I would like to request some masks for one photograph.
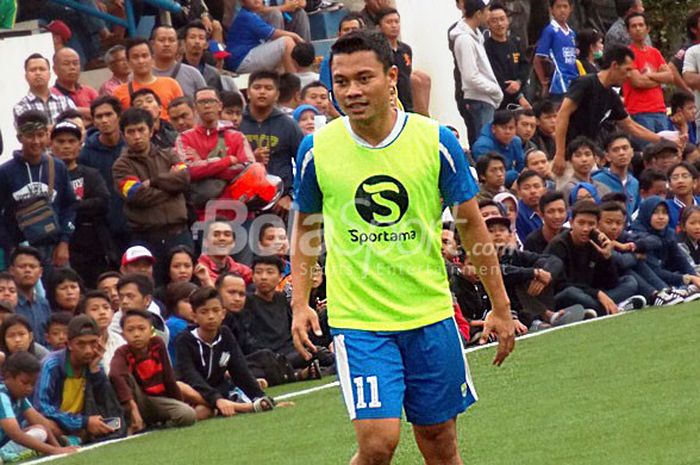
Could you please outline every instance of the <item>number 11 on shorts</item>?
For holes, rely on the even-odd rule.
[[[379,398],[379,391],[378,380],[376,376],[370,376],[365,378],[361,377],[352,378],[356,388],[356,409],[373,408],[380,408],[382,404]],[[365,384],[369,385],[370,397],[369,405],[365,400]]]

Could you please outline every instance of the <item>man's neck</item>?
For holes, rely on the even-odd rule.
[[[50,95],[50,89],[47,87],[43,87],[41,88],[30,88],[31,93],[37,97],[41,98],[44,101],[48,100],[48,99]]]
[[[199,66],[202,59],[203,55],[202,53],[194,53],[190,52],[189,54],[186,50],[185,55],[185,59],[189,65],[196,67],[198,67]]]
[[[41,161],[41,153],[37,156],[27,154],[26,152],[22,151],[22,155],[21,157],[23,160],[31,165],[36,165],[40,163]]]
[[[136,348],[130,345],[129,344],[129,348],[132,353],[138,356],[146,356],[149,352],[148,345],[142,348]]]
[[[559,21],[555,19],[555,22],[563,29],[568,30],[568,25],[566,21],[562,22]]]
[[[69,362],[72,368],[73,368],[74,374],[80,375],[85,367],[80,363],[76,360],[73,352],[69,352]]]
[[[228,256],[226,255],[209,255],[209,256],[215,264],[219,267],[223,266]]]
[[[218,330],[213,332],[212,331],[208,331],[202,328],[203,327],[198,327],[196,331],[199,337],[199,338],[208,343],[212,343],[216,338],[218,334]]]
[[[274,110],[274,106],[268,107],[260,107],[251,105],[249,109],[251,115],[256,121],[261,122],[265,121],[271,114]]]
[[[115,78],[119,81],[123,83],[127,83],[129,79],[130,75],[129,73],[122,75],[118,75],[114,73],[113,74],[113,78]]]
[[[550,242],[555,236],[561,232],[561,229],[556,229],[551,228],[545,223],[543,226],[542,231],[543,237],[547,240],[545,241]]]
[[[399,45],[399,41],[397,36],[396,38],[387,38],[389,42],[392,49],[393,50],[397,50]]]
[[[682,195],[676,195],[675,197],[679,200],[686,206],[692,206],[694,203],[694,197],[693,192],[690,192],[690,193]]]
[[[475,18],[477,17],[473,17],[471,18],[464,18],[465,23],[474,31],[477,32],[479,31],[479,21]]]
[[[161,124],[160,118],[156,118],[155,120],[154,118],[154,126],[153,124],[154,134],[155,134],[160,130]]]
[[[575,172],[574,174],[577,179],[582,180],[586,182],[591,182],[591,177],[590,173],[585,173]]]
[[[501,186],[494,186],[486,184],[484,184],[484,186],[488,192],[496,194],[501,192]]]
[[[610,172],[618,176],[620,179],[624,181],[626,179],[628,171],[628,167],[626,166],[620,166],[610,165]]]
[[[206,129],[208,130],[212,130],[217,128],[218,120],[215,120],[208,122],[201,120],[201,126]]]
[[[612,87],[613,87],[613,82],[610,81],[610,71],[606,69],[599,71],[597,74],[599,80],[604,88],[608,89]]]
[[[174,66],[175,66],[176,61],[174,57],[169,58],[165,57],[154,57],[155,68],[161,71],[167,70]]]
[[[354,122],[350,119],[350,124],[355,134],[360,137],[371,145],[376,146],[386,139],[394,128],[398,115],[396,111],[388,107],[383,117],[377,117],[370,121]]]
[[[113,147],[118,145],[121,139],[121,133],[118,131],[110,133],[99,133],[98,140],[104,145],[109,147]]]
[[[142,75],[138,75],[134,74],[133,79],[135,82],[140,84],[145,85],[153,83],[156,79],[156,77],[150,72]]]
[[[498,42],[503,43],[507,41],[507,34],[501,35],[497,35],[492,32],[491,33],[491,37],[494,41]]]
[[[19,294],[20,294],[26,298],[29,302],[33,302],[35,297],[34,288],[34,286],[28,287],[30,288],[22,287],[18,286],[17,289]]]
[[[67,90],[72,91],[76,91],[78,85],[77,81],[75,82],[68,82],[58,79],[57,78],[56,83],[56,84],[62,87]]]
[[[275,294],[275,290],[274,289],[269,292],[263,292],[256,288],[255,295],[258,297],[268,302],[272,302],[274,298]]]
[[[72,171],[78,167],[77,157],[73,159],[68,161],[64,161],[65,164],[68,171]]]
[[[640,49],[644,49],[646,48],[645,39],[641,40],[643,41],[632,41],[632,45],[637,48]]]

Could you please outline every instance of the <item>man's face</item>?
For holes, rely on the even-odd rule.
[[[640,16],[635,16],[629,20],[628,30],[630,37],[633,42],[643,42],[648,34],[648,29],[644,18]]]
[[[361,25],[359,21],[354,19],[354,20],[347,21],[343,22],[340,27],[339,34],[339,38],[350,33],[361,29]]]
[[[204,124],[212,124],[218,121],[222,108],[221,102],[214,90],[204,90],[196,93],[196,101],[195,101],[197,113]]]
[[[559,23],[565,23],[568,19],[571,13],[572,9],[571,5],[568,0],[556,0],[554,4],[550,9],[552,17]]]
[[[594,214],[583,213],[577,215],[571,222],[571,237],[575,244],[580,245],[587,244],[591,237],[591,232],[597,227],[598,219]]]
[[[659,170],[663,173],[667,173],[670,168],[678,162],[679,162],[681,158],[677,150],[671,149],[661,151],[653,160],[650,166],[655,168]]]
[[[68,332],[67,325],[53,323],[49,328],[46,334],[46,340],[49,345],[53,350],[57,350],[65,348],[67,344],[68,338]]]
[[[48,85],[50,80],[50,72],[48,64],[43,58],[37,58],[28,61],[25,73],[25,78],[31,89],[43,89],[49,86]]]
[[[606,151],[606,158],[611,165],[618,168],[627,168],[631,162],[634,153],[630,141],[626,138],[620,138],[611,142]]]
[[[530,140],[535,135],[537,127],[537,120],[535,116],[521,116],[517,119],[516,126],[516,133],[522,140],[526,142]]]
[[[123,135],[127,145],[132,152],[140,153],[150,149],[150,140],[153,134],[153,130],[144,122],[141,123],[125,126]]]
[[[541,197],[545,191],[545,187],[539,176],[533,176],[518,184],[518,192],[519,196],[526,205],[533,209],[537,209]]]
[[[263,232],[260,242],[261,249],[269,254],[274,254],[280,256],[286,256],[289,251],[289,246],[287,234],[285,228],[281,227],[269,227]]]
[[[123,286],[118,290],[122,313],[131,310],[141,310],[143,311],[147,309],[151,302],[151,296],[145,296],[141,294],[135,283],[130,283]]]
[[[545,113],[541,114],[537,121],[538,125],[540,129],[545,135],[552,136],[554,135],[556,124],[557,112],[551,113]]]
[[[235,241],[232,228],[230,224],[222,222],[216,222],[211,224],[208,230],[206,238],[206,254],[213,256],[224,256],[230,254],[235,244]]]
[[[307,89],[303,103],[311,105],[318,109],[322,114],[327,114],[329,109],[329,105],[328,90],[322,86],[317,87],[313,87]]]
[[[172,107],[168,111],[170,121],[178,132],[181,133],[194,127],[195,123],[194,116],[194,112],[190,106],[183,102],[182,104]]]
[[[117,289],[118,277],[110,277],[104,279],[97,284],[97,289],[105,293],[109,296],[110,300],[111,307],[114,312],[118,311],[120,307],[119,294]]]
[[[599,229],[611,240],[616,240],[619,236],[624,228],[626,219],[624,214],[620,211],[602,211],[599,223]]]
[[[279,97],[279,90],[271,79],[258,79],[252,83],[248,90],[249,100],[250,104],[258,108],[270,108],[277,104]]]
[[[516,124],[514,119],[506,123],[501,125],[494,124],[492,127],[492,132],[496,140],[502,144],[509,145],[512,141],[516,134]]]
[[[141,108],[147,110],[153,117],[154,121],[158,121],[160,118],[162,106],[157,101],[155,96],[149,93],[150,94],[142,94],[132,100],[132,105],[137,108]]]
[[[496,247],[503,247],[511,243],[511,239],[512,239],[510,230],[506,226],[502,224],[493,224],[488,227],[489,234],[492,241]]]
[[[505,180],[505,165],[499,160],[492,160],[489,164],[484,174],[484,184],[488,186],[494,190],[498,189],[502,186],[504,186]]]
[[[533,170],[545,178],[548,174],[548,168],[549,162],[546,155],[543,151],[537,150],[528,155],[527,162],[527,168]]]
[[[226,315],[224,308],[218,298],[214,298],[209,300],[203,305],[194,309],[194,319],[196,324],[205,331],[213,332],[218,331]]]
[[[681,107],[681,111],[683,118],[686,122],[694,122],[696,118],[697,114],[697,105],[693,102],[687,102]]]
[[[543,222],[551,231],[560,231],[567,219],[567,210],[565,200],[556,200],[545,205],[543,212]]]
[[[97,350],[99,342],[98,336],[94,335],[82,335],[74,338],[68,341],[68,347],[76,361],[83,366],[87,366],[94,360],[98,353]]]
[[[7,327],[5,334],[5,344],[7,347],[9,353],[15,353],[21,351],[27,351],[30,349],[33,339],[33,335],[29,329],[23,324],[15,324]]]
[[[595,164],[595,156],[591,148],[585,145],[578,148],[571,156],[571,164],[575,173],[584,178],[588,178]]]
[[[134,74],[139,75],[146,75],[152,72],[153,58],[148,45],[144,43],[134,47],[129,50],[129,54],[127,58],[129,66]]]
[[[393,13],[383,17],[379,23],[379,28],[382,33],[386,38],[390,40],[394,40],[399,38],[401,33],[401,28],[400,17],[398,13]]]
[[[93,116],[93,124],[101,134],[111,135],[119,131],[119,117],[112,106],[108,104],[104,104],[96,107],[95,108]]]
[[[47,128],[18,133],[18,138],[22,146],[22,152],[27,158],[34,159],[39,158],[44,152],[49,144],[49,133]]]
[[[443,229],[441,235],[442,249],[441,249],[443,257],[447,260],[451,260],[459,255],[458,245],[456,241],[454,231]]]
[[[487,205],[479,209],[483,219],[484,218],[485,219],[496,216],[502,216],[501,212],[497,206],[493,205]]]
[[[492,35],[496,37],[504,37],[507,35],[509,26],[509,21],[508,17],[506,13],[503,9],[497,9],[495,10],[491,10],[488,17],[488,27]]]
[[[52,153],[68,165],[77,160],[81,145],[80,140],[75,135],[67,133],[58,133],[51,141],[51,149]]]
[[[123,266],[121,270],[123,274],[137,273],[152,277],[153,273],[153,262],[147,258],[143,257],[133,261]]]
[[[39,375],[39,373],[29,373],[21,372],[14,376],[9,374],[5,375],[4,382],[9,392],[14,399],[24,399],[31,396],[35,385]]]
[[[243,112],[241,107],[223,107],[221,114],[221,119],[223,120],[230,121],[235,129],[239,130],[242,119],[242,114]]]
[[[85,305],[85,314],[94,319],[98,326],[102,331],[106,330],[111,324],[114,314],[111,306],[111,302],[98,297],[88,299]]]
[[[255,265],[253,272],[253,282],[257,290],[266,293],[272,292],[279,283],[281,279],[281,274],[279,270],[275,265],[259,263]]]
[[[609,76],[612,85],[617,86],[621,86],[629,77],[634,65],[632,58],[626,57],[624,63],[620,65],[614,62],[611,64]]]
[[[174,29],[166,27],[160,27],[156,29],[152,44],[155,58],[166,60],[173,60],[177,57],[178,43],[177,34]]]
[[[27,289],[34,287],[41,277],[43,270],[40,262],[34,257],[30,255],[18,255],[12,265],[11,263],[9,270],[19,287]]]
[[[80,75],[80,58],[76,51],[65,48],[57,52],[55,61],[54,70],[58,79],[63,82],[69,84],[73,84],[78,82]]]
[[[693,179],[692,175],[688,170],[688,169],[682,166],[677,166],[669,175],[670,187],[673,194],[679,196],[692,195],[697,185],[697,179]]]
[[[0,280],[0,301],[4,301],[8,302],[12,304],[13,308],[17,306],[18,300],[17,287],[14,281],[10,280]]]
[[[233,276],[227,276],[224,280],[219,291],[220,296],[222,300],[223,306],[228,312],[237,313],[241,312],[244,308],[246,297],[246,288],[244,280],[242,278]]]
[[[384,117],[391,104],[391,92],[397,81],[397,68],[392,66],[387,73],[375,53],[371,51],[362,51],[349,54],[338,54],[333,56],[332,61],[333,83],[334,94],[340,107],[350,120],[363,124],[371,124]]]
[[[640,192],[643,199],[652,196],[659,196],[663,198],[666,198],[668,190],[668,186],[666,181],[658,180],[653,182],[651,187],[648,191],[644,191]]]
[[[137,350],[142,350],[148,346],[152,333],[152,325],[151,321],[140,316],[133,315],[135,316],[130,316],[124,321],[123,334],[124,338],[130,347]]]
[[[78,305],[81,295],[81,289],[78,282],[66,280],[57,285],[55,291],[55,299],[58,307],[68,310],[74,310]]]
[[[120,50],[112,54],[112,60],[109,65],[110,71],[115,75],[120,76],[124,76],[129,74],[130,70],[129,66],[129,62],[127,61],[126,54],[124,50]]]
[[[196,28],[190,28],[187,32],[185,37],[184,44],[185,52],[190,55],[200,56],[206,50],[207,44],[206,31]]]

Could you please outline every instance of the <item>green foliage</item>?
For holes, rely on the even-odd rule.
[[[645,13],[648,18],[649,23],[652,29],[651,33],[653,42],[661,51],[665,57],[670,58],[687,38],[685,25],[688,14],[694,10],[700,7],[700,1],[696,0],[644,0]]]

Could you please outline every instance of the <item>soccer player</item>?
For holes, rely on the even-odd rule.
[[[340,38],[333,47],[331,65],[334,93],[346,117],[334,121],[305,139],[299,150],[296,189],[296,212],[292,235],[293,336],[296,349],[309,360],[315,355],[308,331],[321,335],[317,313],[308,306],[312,269],[317,258],[322,212],[326,250],[328,314],[334,340],[338,371],[346,407],[355,428],[359,448],[351,464],[389,464],[398,443],[402,408],[406,413],[426,463],[461,464],[457,444],[456,417],[477,399],[461,347],[441,249],[441,197],[448,206],[457,205],[454,213],[465,250],[470,252],[471,262],[484,273],[479,277],[487,289],[494,309],[486,316],[483,342],[492,334],[500,339],[494,363],[499,366],[514,348],[514,326],[497,259],[475,199],[478,189],[467,168],[463,152],[452,132],[429,119],[391,108],[391,91],[397,79],[390,46],[380,34],[359,31]]]

